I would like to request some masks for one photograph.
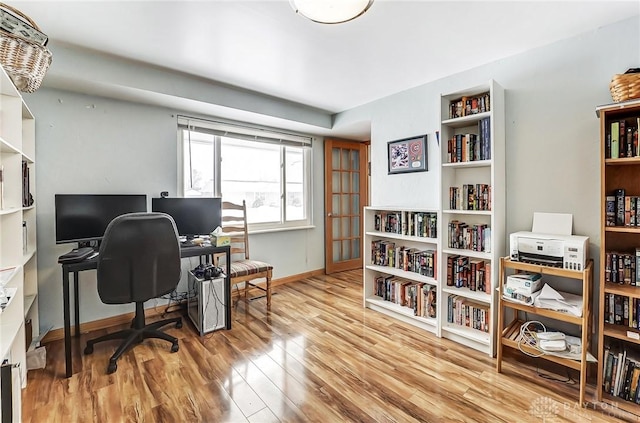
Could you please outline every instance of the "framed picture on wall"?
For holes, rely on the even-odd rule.
[[[398,140],[388,142],[388,174],[428,171],[427,160],[427,134]]]

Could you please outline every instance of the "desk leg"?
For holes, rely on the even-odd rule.
[[[78,272],[74,272],[74,315],[75,331],[75,335],[77,338],[80,334],[80,328],[79,305],[79,276]]]
[[[231,260],[230,253],[228,252],[225,254],[226,258],[226,266],[227,272],[225,280],[225,302],[226,324],[226,329],[229,330],[231,329],[231,277],[230,279]]]
[[[71,377],[72,373],[71,339],[70,320],[69,288],[69,272],[65,269],[63,269],[63,295],[64,317],[64,334],[65,356],[66,377]]]

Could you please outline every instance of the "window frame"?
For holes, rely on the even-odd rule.
[[[313,137],[308,135],[288,133],[274,128],[262,127],[237,122],[212,120],[182,116],[178,116],[177,134],[178,164],[178,192],[180,196],[186,196],[186,177],[185,160],[188,154],[185,135],[188,131],[199,132],[213,136],[213,184],[214,196],[218,196],[224,199],[221,174],[223,137],[239,141],[261,142],[279,145],[280,155],[280,199],[280,205],[279,222],[248,222],[249,231],[253,233],[301,229],[313,227],[313,203],[312,186],[313,164]],[[286,148],[301,148],[304,163],[303,168],[303,207],[306,212],[306,218],[293,220],[287,220],[286,213],[287,201]]]

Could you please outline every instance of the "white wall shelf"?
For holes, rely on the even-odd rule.
[[[3,69],[0,67],[0,113],[2,117],[0,128],[0,168],[2,172],[2,184],[0,208],[0,269],[8,269],[0,272],[0,285],[14,296],[0,315],[0,361],[17,365],[13,371],[13,419],[17,422],[21,421],[21,389],[26,387],[27,379],[26,350],[26,338],[36,338],[39,334],[36,233],[36,205],[23,203],[24,180],[23,175],[25,167],[29,169],[28,191],[35,199],[35,121],[33,115]],[[25,334],[27,320],[31,321],[32,334]],[[26,222],[26,240],[24,237],[23,222]]]

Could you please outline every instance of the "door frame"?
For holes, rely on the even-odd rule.
[[[363,250],[363,245],[364,233],[363,212],[364,208],[369,202],[369,180],[370,176],[369,165],[369,151],[370,141],[359,141],[330,138],[326,138],[324,144],[325,172],[325,204],[324,213],[325,235],[325,273],[329,274],[342,271],[362,268],[364,255]],[[342,146],[353,149],[359,149],[360,155],[359,169],[360,191],[359,235],[361,244],[360,253],[360,258],[356,259],[343,261],[338,263],[333,263],[333,235],[332,230],[333,190],[332,169],[332,148]]]

